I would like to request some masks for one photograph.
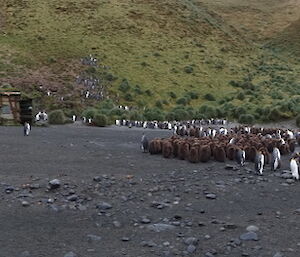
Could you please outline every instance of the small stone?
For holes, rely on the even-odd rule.
[[[167,242],[163,242],[163,246],[167,247],[170,246],[170,242],[166,241]]]
[[[186,238],[184,241],[185,244],[188,245],[197,245],[198,243],[198,239],[194,237],[188,237],[190,238]]]
[[[103,238],[102,237],[95,235],[91,234],[89,234],[87,235],[88,241],[92,242],[90,241],[99,241]]]
[[[254,225],[251,225],[247,227],[246,230],[250,232],[256,232],[260,229],[258,227]]]
[[[157,224],[148,225],[147,228],[147,229],[155,232],[160,232],[168,230],[171,230],[175,229],[175,226],[173,225],[159,223]]]
[[[30,252],[29,251],[25,251],[21,253],[20,256],[21,257],[30,257]]]
[[[224,226],[224,228],[229,229],[236,229],[237,227],[238,226],[232,223],[226,223]]]
[[[98,182],[100,182],[102,180],[100,176],[97,176],[93,178],[93,181]]]
[[[114,227],[119,228],[121,227],[121,223],[118,221],[113,221],[113,223]]]
[[[23,207],[27,207],[31,205],[30,204],[28,201],[22,201],[22,205]]]
[[[298,209],[297,210],[296,208],[295,213],[300,215],[300,208]]]
[[[187,248],[187,252],[190,253],[194,253],[196,251],[196,247],[193,245],[189,245]]]
[[[67,197],[68,202],[69,201],[76,201],[78,198],[78,196],[74,194]]]
[[[60,180],[56,179],[54,179],[49,182],[50,189],[55,189],[59,188],[61,184]]]
[[[129,237],[123,237],[120,239],[124,242],[126,242],[130,241],[130,238]]]
[[[106,202],[101,202],[97,204],[96,208],[100,209],[101,210],[105,210],[113,208],[112,207],[112,205]]]
[[[207,240],[211,238],[211,236],[210,235],[206,235],[203,237]]]
[[[76,254],[72,252],[68,252],[68,253],[63,256],[66,257],[77,257],[77,255]]]
[[[227,164],[225,167],[226,170],[233,170],[234,168],[234,166]]]
[[[33,190],[35,189],[39,189],[40,187],[40,185],[38,184],[32,184],[28,187]]]
[[[147,218],[142,218],[141,223],[143,224],[147,224],[151,223],[151,220]]]
[[[207,194],[206,193],[206,198],[209,199],[216,199],[216,195],[211,193]]]
[[[247,241],[251,240],[256,241],[258,241],[258,237],[256,233],[254,232],[248,232],[243,234],[240,236],[241,241],[242,240]]]
[[[284,255],[280,252],[278,252],[274,254],[273,257],[284,257]]]
[[[15,189],[14,187],[10,186],[9,186],[5,188],[5,193],[8,194],[12,193]]]

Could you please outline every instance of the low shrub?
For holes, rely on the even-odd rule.
[[[95,126],[104,127],[108,125],[108,119],[106,115],[102,114],[96,114],[93,120],[93,123]]]
[[[49,124],[64,124],[66,119],[63,111],[61,110],[55,110],[49,113],[48,121],[49,119]]]
[[[204,95],[204,99],[208,100],[209,101],[215,101],[216,100],[214,96],[212,94],[208,93]]]
[[[242,124],[253,124],[255,119],[253,115],[249,114],[241,114],[238,119],[238,122]]]
[[[296,118],[296,124],[300,129],[300,113]]]

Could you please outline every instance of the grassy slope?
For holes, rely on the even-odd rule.
[[[196,91],[202,96],[209,92],[214,94],[218,100],[225,95],[236,95],[237,90],[227,83],[232,80],[240,81],[251,74],[256,84],[270,80],[270,73],[257,71],[261,64],[269,66],[286,66],[286,60],[281,59],[249,42],[239,32],[229,25],[218,15],[210,10],[210,4],[202,5],[199,1],[179,0],[162,1],[154,0],[63,0],[53,0],[49,1],[41,0],[32,1],[10,0],[0,0],[1,6],[7,6],[1,14],[0,55],[0,76],[3,82],[8,81],[13,84],[23,83],[21,77],[25,75],[26,79],[30,78],[35,71],[43,70],[43,78],[32,79],[32,83],[38,83],[38,79],[43,79],[43,84],[50,84],[58,80],[62,84],[72,82],[75,75],[82,68],[78,63],[78,59],[91,53],[100,57],[102,63],[111,67],[111,72],[119,78],[113,85],[110,93],[119,97],[121,103],[126,103],[117,89],[121,79],[126,78],[133,85],[139,84],[143,90],[149,89],[154,93],[154,97],[144,95],[136,96],[135,103],[139,100],[153,104],[158,99],[171,101],[174,106],[174,100],[169,99],[168,92],[172,91],[176,93],[178,97],[183,96],[186,91]],[[289,80],[300,81],[293,73],[275,69],[274,74],[284,76]],[[267,93],[273,89],[269,87],[261,87],[261,93],[265,94],[264,103],[271,103],[272,99]],[[194,70],[190,75],[183,71],[185,66],[192,66]],[[201,98],[191,101],[191,105],[198,105],[205,101]],[[298,66],[292,65],[293,70],[298,70]],[[233,103],[240,104],[240,100],[234,100]],[[288,91],[282,94],[289,96]]]

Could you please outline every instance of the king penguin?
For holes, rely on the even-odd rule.
[[[299,180],[299,163],[296,159],[292,158],[290,161],[290,167],[292,174],[292,175],[295,180]]]
[[[257,152],[255,160],[255,170],[261,175],[263,174],[264,162],[264,156],[260,151],[258,152]]]
[[[236,160],[239,165],[244,166],[245,164],[245,151],[239,148],[238,149],[236,152]]]

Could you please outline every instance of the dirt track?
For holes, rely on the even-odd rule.
[[[141,153],[139,143],[143,130],[123,128],[92,128],[79,125],[70,125],[45,128],[34,128],[29,137],[23,137],[22,128],[12,127],[0,127],[1,196],[0,209],[1,232],[0,237],[0,257],[30,256],[39,257],[62,257],[66,256],[97,257],[141,256],[145,257],[160,256],[234,256],[272,257],[281,251],[283,257],[300,257],[300,182],[293,183],[271,172],[268,166],[262,178],[251,172],[253,165],[248,163],[245,168],[235,171],[235,164],[228,162],[234,169],[227,170],[224,163],[193,164],[175,159],[166,160],[161,157]],[[239,238],[250,224],[258,227],[257,240],[244,241]],[[172,132],[157,130],[147,131],[148,138],[169,136]],[[61,187],[54,190],[47,190],[48,181],[56,178],[61,181]],[[215,194],[217,199],[206,199],[209,193]],[[289,169],[286,156],[283,169]],[[161,232],[152,231],[158,229],[165,230]]]

